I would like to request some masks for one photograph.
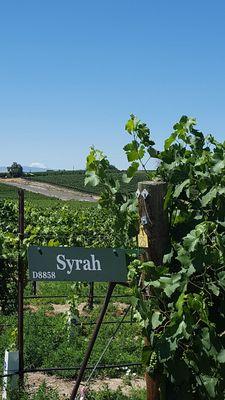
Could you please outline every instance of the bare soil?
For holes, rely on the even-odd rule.
[[[98,196],[96,196],[89,194],[77,191],[63,187],[42,182],[31,181],[21,178],[3,178],[5,179],[0,179],[0,183],[6,184],[8,185],[17,187],[25,190],[44,195],[50,197],[54,197],[58,199],[66,201],[71,200],[84,201],[91,202],[95,202],[98,200]]]
[[[124,314],[129,306],[128,304],[120,302],[114,302],[113,305],[115,309],[114,315],[116,316],[120,316],[124,315]]]
[[[50,312],[51,315],[54,315],[64,313],[68,313],[70,309],[70,305],[68,304],[60,304],[50,303],[49,305],[52,309]],[[114,315],[118,317],[118,316],[122,316],[125,312],[128,306],[128,304],[120,302],[114,302],[113,305],[115,309],[113,316]],[[87,308],[87,302],[81,302],[78,306],[77,308],[79,312],[79,315],[82,316],[88,317],[89,315],[89,311]],[[23,309],[28,309],[32,312],[36,313],[41,307],[41,305],[26,304]]]
[[[27,374],[27,386],[31,392],[35,392],[40,385],[45,382],[46,386],[57,390],[59,394],[61,399],[67,399],[70,397],[75,381],[63,379],[55,376],[49,376],[45,374],[40,372],[33,373]],[[123,379],[119,378],[103,378],[103,379],[91,381],[90,386],[92,390],[97,392],[101,390],[106,386],[108,386],[110,390],[115,391],[120,387],[124,394],[129,395],[132,388],[138,389],[145,388],[145,382],[144,378],[132,378],[130,384],[126,384]],[[85,386],[85,382],[81,386]]]

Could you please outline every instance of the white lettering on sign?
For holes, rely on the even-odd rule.
[[[33,279],[54,279],[56,278],[56,274],[57,273],[53,272],[47,271],[49,272],[43,271],[45,272],[41,271],[33,271]]]
[[[61,271],[66,270],[67,274],[70,275],[73,269],[77,271],[82,271],[80,270],[89,271],[100,271],[102,270],[100,260],[96,259],[94,254],[90,254],[90,260],[86,259],[85,260],[77,259],[67,259],[64,254],[59,254],[56,259],[57,263],[57,270]]]

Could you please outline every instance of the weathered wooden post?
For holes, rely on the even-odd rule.
[[[147,242],[145,254],[144,256],[146,260],[151,260],[157,265],[161,264],[169,244],[168,221],[167,215],[164,209],[164,200],[167,189],[167,185],[165,182],[151,181],[147,181],[143,182],[139,182],[138,187],[139,210],[140,220],[142,230],[146,236],[146,240]],[[146,373],[147,400],[159,400],[160,396],[159,386],[160,384],[160,376],[153,379]],[[146,343],[147,345],[147,338]]]

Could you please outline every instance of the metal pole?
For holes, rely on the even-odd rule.
[[[36,296],[37,294],[37,282],[35,281],[34,280],[32,284],[33,292],[33,296]]]
[[[23,308],[23,299],[24,283],[24,279],[23,262],[21,254],[21,248],[24,236],[24,193],[23,189],[18,191],[19,201],[19,221],[18,225],[19,231],[19,241],[18,264],[18,338],[19,360],[19,380],[20,386],[24,386],[24,370],[23,337],[23,325],[24,321]]]
[[[91,339],[90,339],[88,347],[82,364],[78,375],[71,395],[70,400],[75,400],[76,398],[77,393],[82,379],[87,365],[90,357],[100,328],[104,317],[106,313],[109,302],[116,284],[115,282],[110,282],[108,288],[108,289],[102,309],[100,313]]]
[[[89,287],[88,303],[88,307],[91,311],[93,308],[94,292],[94,282],[90,282]]]

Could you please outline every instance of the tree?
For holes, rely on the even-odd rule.
[[[23,176],[23,169],[21,165],[15,162],[13,162],[11,166],[6,168],[8,171],[10,176],[16,178],[14,177],[19,177]]]

